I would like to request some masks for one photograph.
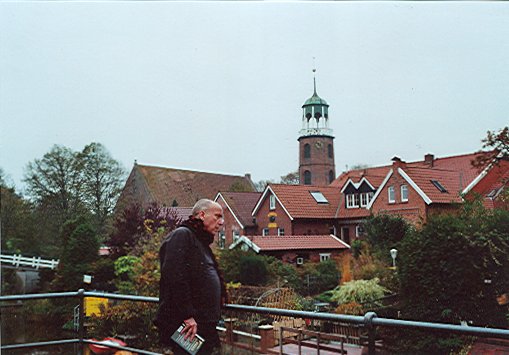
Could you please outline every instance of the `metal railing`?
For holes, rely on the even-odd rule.
[[[368,348],[369,354],[375,354],[376,327],[383,327],[404,328],[426,330],[432,330],[471,336],[509,339],[509,329],[488,328],[458,325],[380,318],[373,312],[369,312],[362,316],[357,316],[317,312],[299,311],[284,309],[228,304],[224,308],[228,311],[273,315],[352,324],[360,325],[366,328],[368,332]],[[84,318],[85,320],[84,297],[99,297],[109,299],[157,303],[158,297],[151,297],[95,292],[91,292],[81,289],[75,292],[67,292],[35,294],[0,296],[0,302],[54,298],[77,298],[79,302],[78,339],[65,339],[33,343],[2,345],[1,350],[41,347],[62,344],[80,344],[79,351],[80,355],[84,344],[102,344],[85,338]],[[112,344],[107,347],[150,355],[156,355],[159,353]],[[262,353],[267,352],[267,342],[263,334],[273,334],[273,332],[261,332],[259,336],[252,337],[260,339],[261,346],[256,350]],[[239,334],[243,333],[232,329],[232,322],[226,325],[226,343],[235,344],[227,340],[235,333]]]

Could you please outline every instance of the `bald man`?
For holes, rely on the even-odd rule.
[[[222,207],[218,204],[208,199],[202,199],[197,202],[192,210],[192,215],[176,229],[165,238],[159,252],[161,271],[159,308],[156,320],[162,345],[171,347],[175,355],[187,353],[171,340],[171,336],[181,324],[185,324],[183,331],[186,337],[193,339],[197,333],[206,340],[199,354],[214,354],[219,352],[220,346],[220,341],[216,330],[216,326],[220,318],[221,305],[226,301],[226,288],[215,257],[209,246],[214,240],[215,236],[224,223]]]

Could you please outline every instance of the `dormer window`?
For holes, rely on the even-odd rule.
[[[349,208],[358,208],[359,206],[359,194],[347,194],[346,197],[346,207]]]
[[[360,196],[360,206],[362,207],[366,207],[369,203],[373,195],[373,193],[372,192],[369,192],[365,193],[361,193]]]
[[[270,195],[269,200],[269,208],[270,210],[274,210],[276,207],[276,200],[274,195]]]

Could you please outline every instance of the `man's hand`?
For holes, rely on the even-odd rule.
[[[188,338],[192,341],[197,333],[198,326],[196,322],[192,316],[191,318],[184,320],[185,327],[182,331],[183,334],[185,334],[184,339],[188,340]]]

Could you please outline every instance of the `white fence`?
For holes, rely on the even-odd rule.
[[[50,259],[52,260],[44,259],[40,257],[25,257],[20,254],[6,255],[8,254],[0,254],[0,263],[10,265],[16,267],[31,267],[36,269],[43,268],[49,268],[54,269],[58,266],[59,260]]]

